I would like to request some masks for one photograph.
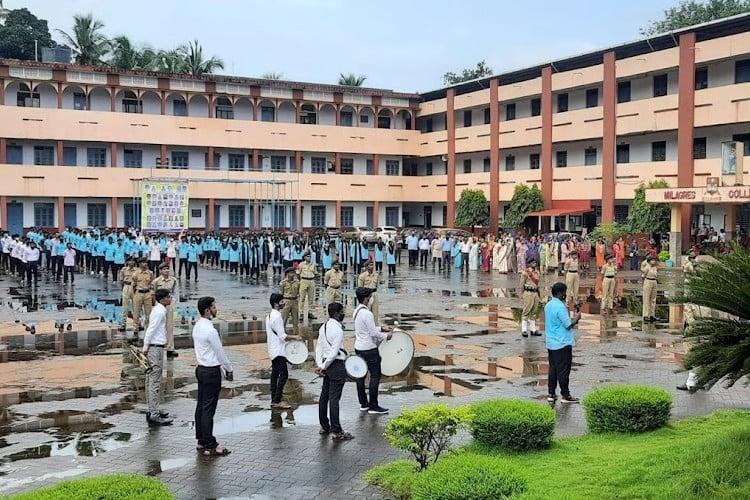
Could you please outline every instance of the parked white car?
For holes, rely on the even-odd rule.
[[[398,235],[398,231],[396,227],[390,226],[376,226],[375,231],[376,240],[381,237],[384,242],[396,239]]]

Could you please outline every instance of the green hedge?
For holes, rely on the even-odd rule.
[[[485,401],[471,405],[471,410],[474,416],[471,426],[471,433],[478,442],[491,446],[520,450],[536,449],[549,447],[553,440],[556,423],[556,415],[554,410],[548,406],[531,401],[498,399]]]
[[[649,386],[612,386],[595,390],[584,397],[583,402],[587,424],[590,432],[596,433],[611,432],[642,432],[656,429],[665,425],[669,422],[673,400],[671,394],[662,389]]]
[[[70,500],[170,500],[174,497],[166,486],[158,480],[145,476],[117,474],[113,475],[66,481],[53,486],[25,493],[12,497],[15,500],[57,500],[61,499]]]
[[[460,454],[443,458],[417,476],[412,486],[412,500],[494,500],[510,497],[524,492],[526,488],[526,479],[500,459],[488,456],[469,454]]]

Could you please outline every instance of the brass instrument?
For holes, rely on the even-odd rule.
[[[147,375],[154,369],[154,367],[145,354],[137,347],[133,345],[128,345],[128,348],[140,365],[144,370]]]

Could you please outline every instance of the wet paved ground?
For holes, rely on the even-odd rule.
[[[147,473],[165,482],[178,498],[383,498],[383,494],[367,486],[360,476],[368,467],[399,456],[382,438],[383,425],[392,417],[360,414],[354,384],[347,384],[342,401],[342,423],[357,439],[341,444],[318,436],[316,399],[322,382],[311,373],[311,363],[292,368],[286,391],[292,411],[271,411],[268,387],[269,367],[261,318],[267,314],[267,299],[276,282],[271,277],[252,284],[216,271],[201,270],[200,281],[183,285],[178,309],[186,324],[177,326],[180,358],[167,362],[165,408],[176,417],[175,426],[148,430],[144,419],[143,373],[121,349],[121,335],[106,322],[118,319],[117,288],[96,277],[78,275],[75,288],[44,282],[32,293],[8,276],[0,276],[0,381],[0,494],[10,494],[72,478],[116,472]],[[497,396],[542,400],[546,397],[546,355],[543,338],[524,339],[518,334],[515,289],[518,277],[476,272],[468,276],[400,268],[398,276],[384,280],[380,311],[386,323],[397,322],[414,336],[417,354],[407,372],[382,384],[381,403],[397,416],[399,409],[423,402],[445,402],[454,406]],[[685,376],[674,372],[683,350],[679,329],[682,309],[664,304],[659,309],[660,323],[641,326],[638,298],[632,295],[640,286],[637,273],[623,273],[618,288],[624,303],[614,318],[599,317],[596,301],[601,285],[590,275],[584,277],[580,292],[587,300],[574,351],[573,392],[580,397],[596,386],[614,383],[643,383],[663,387],[675,394],[674,419],[707,413],[717,408],[750,408],[750,390],[740,385],[728,391],[720,387],[690,395],[673,389]],[[194,360],[188,337],[194,304],[202,294],[218,297],[219,327],[236,371],[235,382],[225,382],[216,418],[216,434],[233,452],[230,456],[210,459],[195,455],[192,422],[195,401]],[[586,430],[580,405],[558,407],[558,435],[580,434]],[[674,272],[664,275],[659,289],[673,290],[679,274]],[[54,321],[71,320],[71,330],[57,331]],[[38,334],[31,336],[22,326],[35,321]],[[317,327],[303,331],[310,338]],[[320,301],[314,313],[322,317]],[[352,344],[351,318],[347,334]],[[547,286],[557,279],[549,275]]]

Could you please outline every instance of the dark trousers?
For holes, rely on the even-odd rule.
[[[450,270],[451,260],[451,255],[450,251],[443,250],[442,253],[443,259],[442,257],[443,262],[443,266],[446,270]]]
[[[569,377],[572,365],[572,346],[568,346],[557,350],[548,350],[549,371],[548,376],[548,393],[551,395],[556,394],[557,385],[559,384],[562,396],[569,396]]]
[[[180,258],[179,260],[178,277],[182,277],[183,267],[187,272],[188,267],[188,263],[187,258]]]
[[[26,263],[26,267],[27,283],[30,284],[32,283],[32,277],[34,283],[37,283],[39,275],[38,270],[38,261],[30,261]]]
[[[369,386],[369,401],[368,394],[365,389],[365,378],[358,379],[356,383],[359,402],[361,407],[368,407],[371,409],[375,409],[379,407],[378,398],[378,393],[381,374],[381,359],[378,348],[363,351],[355,350],[356,354],[363,358],[367,365],[370,377]]]
[[[409,259],[409,266],[416,266],[417,264],[418,254],[418,250],[413,250],[409,249],[408,251]]]
[[[64,257],[62,256],[56,256],[55,259],[55,265],[56,279],[59,281],[61,278],[63,273],[64,261]]]
[[[270,383],[271,399],[272,403],[280,403],[283,398],[283,391],[288,378],[287,359],[283,356],[278,356],[272,360],[272,367]]]
[[[196,437],[198,444],[208,449],[212,449],[216,447],[218,443],[213,435],[213,421],[218,401],[221,388],[221,371],[219,366],[211,367],[197,366],[195,371],[198,384],[198,388],[197,403],[195,413],[195,423]]]
[[[186,279],[190,280],[191,273],[191,269],[194,270],[195,281],[196,280],[198,279],[198,265],[197,261],[195,262],[188,261],[187,263],[186,274]]]
[[[112,281],[113,283],[117,281],[120,269],[123,267],[123,264],[113,262],[111,265]]]
[[[75,266],[64,266],[64,282],[67,283],[69,279],[72,284],[74,281],[74,276]]]
[[[419,252],[420,267],[425,268],[427,267],[428,257],[428,250],[424,250],[420,249]]]
[[[461,253],[462,258],[461,267],[461,273],[465,270],[468,275],[468,273],[469,267],[468,269],[469,263],[469,253],[465,253]]]
[[[339,360],[335,360],[328,368],[324,377],[321,393],[319,399],[319,420],[321,428],[328,429],[337,434],[342,432],[339,416],[339,404],[346,378],[345,365],[343,361]]]

